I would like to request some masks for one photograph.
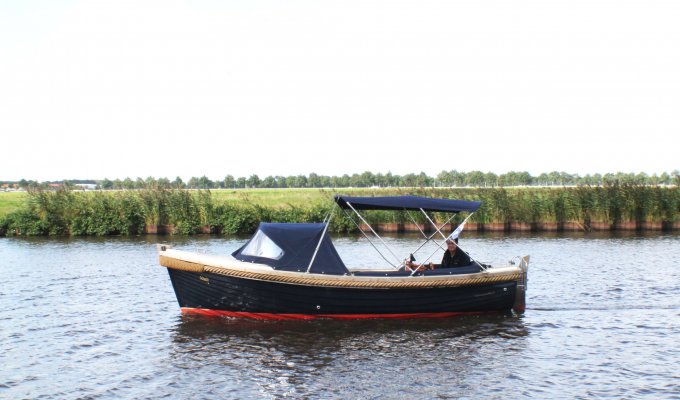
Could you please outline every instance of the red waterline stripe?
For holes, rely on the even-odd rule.
[[[198,315],[214,317],[223,317],[242,318],[260,320],[302,320],[325,319],[340,319],[344,320],[361,319],[401,319],[424,318],[441,318],[465,315],[475,315],[484,314],[484,312],[451,312],[417,313],[383,314],[313,314],[273,313],[264,313],[242,312],[215,310],[199,308],[181,308],[182,314],[189,315]]]

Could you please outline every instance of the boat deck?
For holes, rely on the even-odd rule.
[[[441,268],[415,273],[414,276],[431,276],[450,275],[469,274],[481,272],[482,268],[476,264],[471,264],[467,266],[451,268]],[[407,277],[412,275],[412,272],[406,271],[388,270],[350,269],[353,276],[370,276],[379,277],[383,276],[398,277],[402,276]]]

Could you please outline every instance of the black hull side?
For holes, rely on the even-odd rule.
[[[497,311],[510,311],[515,300],[516,282],[504,282],[462,287],[378,289],[332,288],[299,285],[239,278],[204,272],[200,273],[172,269],[168,270],[180,307],[188,309],[203,309],[233,312],[279,314],[328,315],[372,315],[435,313],[455,313]]]

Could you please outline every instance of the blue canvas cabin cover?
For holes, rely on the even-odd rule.
[[[260,223],[256,232],[246,244],[234,252],[232,256],[241,261],[262,263],[278,270],[306,272],[320,239],[324,235],[310,272],[338,275],[342,275],[349,272],[345,266],[332,243],[328,233],[324,232],[325,224],[321,223]]]
[[[413,196],[366,197],[357,197],[341,196],[335,196],[335,201],[341,208],[350,209],[348,203],[356,210],[421,210],[435,212],[450,212],[455,213],[463,211],[470,212],[474,212],[481,206],[481,202],[477,201],[470,201],[432,198]]]

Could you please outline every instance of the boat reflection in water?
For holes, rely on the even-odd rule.
[[[191,315],[181,315],[172,332],[167,362],[177,370],[190,371],[194,386],[212,389],[214,394],[224,396],[214,380],[217,375],[229,383],[230,397],[245,398],[255,396],[270,398],[299,395],[314,398],[380,398],[386,395],[407,398],[461,397],[472,392],[469,387],[487,378],[494,383],[497,376],[510,376],[528,346],[529,329],[521,317],[497,314],[430,319],[403,319],[284,321],[265,322],[242,319],[208,318]]]
[[[388,255],[381,254],[391,269],[354,269],[346,267],[333,245],[327,230],[332,216],[332,211],[323,223],[261,223],[251,239],[229,257],[207,255],[182,251],[158,245],[161,266],[167,267],[182,313],[255,319],[311,319],[418,318],[441,317],[492,312],[524,312],[529,256],[519,257],[519,264],[509,263],[503,266],[485,265],[472,259],[464,265],[426,269],[410,262],[421,246],[402,259],[373,231],[378,240],[387,248]],[[420,211],[433,225],[436,232],[430,235],[423,232],[425,243],[442,241],[456,239],[467,219],[482,203],[476,202],[408,196],[392,197],[335,197],[339,209],[354,211],[360,220],[367,223],[358,210]],[[467,212],[468,216],[448,238],[441,230],[460,212]],[[453,215],[437,227],[427,212],[445,212]],[[355,224],[360,225],[348,215]]]

